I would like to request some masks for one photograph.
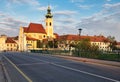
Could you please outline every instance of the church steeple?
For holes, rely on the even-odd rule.
[[[49,38],[53,38],[53,14],[52,16],[50,6],[48,6],[47,13],[45,17],[46,17],[46,21],[45,19],[46,25],[46,31],[47,35]]]
[[[47,18],[52,18],[54,16],[51,14],[51,10],[49,5],[48,7],[46,17]]]

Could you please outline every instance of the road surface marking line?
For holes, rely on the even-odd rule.
[[[15,67],[20,74],[29,82],[32,82],[32,80],[19,69],[14,63],[13,64],[11,60],[10,60],[5,56],[3,56],[7,61],[13,65],[13,67]]]
[[[30,64],[27,63],[23,64],[17,64],[17,66],[22,66],[33,65],[45,64],[50,64],[48,63],[32,63]]]
[[[35,58],[29,57],[29,58],[41,61],[47,63],[49,63],[52,65],[53,65],[63,68],[71,70],[82,73],[86,74],[97,77],[111,81],[116,82],[120,82],[120,81],[106,77],[99,75],[91,73],[84,71],[83,71],[69,67],[57,64],[51,62],[51,64],[50,62],[43,60],[39,60],[41,59]]]
[[[67,69],[72,70],[78,72],[79,72],[93,76],[101,78],[115,82],[120,82],[120,81],[113,79],[109,78],[99,75],[91,73],[84,71],[83,71],[69,67],[57,64],[53,63],[50,63],[53,65]]]

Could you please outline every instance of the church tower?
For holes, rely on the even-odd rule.
[[[47,37],[49,38],[53,38],[53,15],[51,14],[51,10],[49,5],[48,7],[46,17],[45,24],[46,22],[46,29]]]

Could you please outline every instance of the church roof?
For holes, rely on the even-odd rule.
[[[42,33],[46,34],[46,32],[43,26],[41,25],[43,24],[31,23],[30,23],[27,29],[27,27],[22,27],[24,28],[24,32],[29,33]]]
[[[26,40],[30,40],[34,41],[39,40],[34,38],[28,37],[26,37]]]

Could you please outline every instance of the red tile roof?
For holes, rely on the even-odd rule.
[[[117,45],[120,45],[120,42],[117,42]]]
[[[30,40],[34,41],[39,40],[34,38],[28,37],[26,37],[26,40]]]
[[[30,23],[28,27],[27,29],[27,27],[23,27],[24,31],[24,32],[29,33],[42,33],[46,34],[46,32],[43,26],[41,25],[43,24],[31,23]]]
[[[27,33],[27,31],[28,27],[23,27],[24,32]]]
[[[53,34],[57,37],[55,38],[57,38],[60,36],[56,33]]]
[[[96,42],[109,42],[109,40],[103,36],[86,36],[72,35],[61,35],[63,36],[59,36],[58,40],[77,40],[86,39],[87,38],[91,40],[89,41]]]
[[[11,37],[7,37],[6,42],[7,43],[16,43]]]

